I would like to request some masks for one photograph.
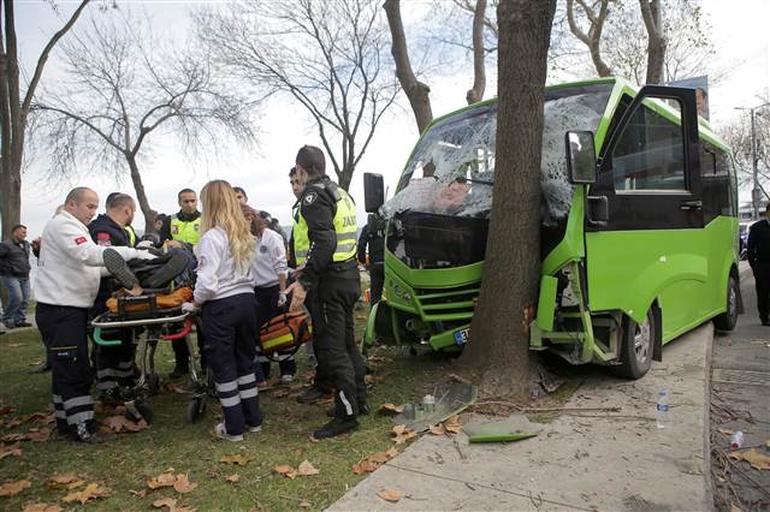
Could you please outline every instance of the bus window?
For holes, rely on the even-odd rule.
[[[633,115],[619,139],[612,156],[615,189],[617,193],[640,191],[687,191],[685,176],[685,158],[682,127],[657,113],[646,105],[641,105]]]

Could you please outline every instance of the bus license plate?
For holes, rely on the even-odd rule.
[[[469,342],[469,328],[465,328],[454,332],[454,337],[456,345],[463,345]]]

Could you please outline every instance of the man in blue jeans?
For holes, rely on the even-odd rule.
[[[18,225],[12,228],[10,239],[0,242],[0,280],[7,296],[7,300],[4,305],[4,313],[2,321],[8,329],[32,326],[26,320],[26,310],[28,303],[30,291],[29,277],[30,271],[30,244],[26,241],[27,229],[25,225]]]

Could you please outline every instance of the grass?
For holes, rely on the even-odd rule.
[[[166,391],[153,398],[154,421],[149,429],[137,433],[117,435],[102,445],[84,445],[54,438],[46,442],[22,442],[22,457],[7,457],[0,461],[0,482],[25,478],[33,485],[14,497],[0,497],[0,510],[22,510],[25,504],[39,502],[58,504],[69,510],[149,510],[153,501],[165,497],[176,497],[178,503],[204,510],[295,510],[301,506],[311,510],[320,510],[328,506],[364,477],[352,474],[351,467],[365,456],[392,447],[389,434],[392,424],[390,418],[374,415],[364,417],[359,431],[336,439],[314,442],[309,434],[326,421],[325,405],[302,406],[280,391],[259,394],[266,421],[262,433],[247,435],[244,443],[229,443],[214,439],[212,430],[220,415],[218,405],[210,399],[205,417],[195,424],[188,424],[185,419],[187,396]],[[26,329],[0,336],[0,405],[12,407],[14,411],[1,417],[6,425],[12,417],[47,410],[50,398],[50,375],[27,374],[33,363],[44,358],[38,331]],[[448,362],[426,357],[412,357],[406,349],[382,348],[375,352],[380,362],[375,371],[379,379],[369,398],[374,409],[384,402],[402,403],[413,400],[447,372]],[[45,481],[55,474],[74,473],[89,482],[99,481],[111,489],[111,496],[83,505],[65,505],[60,501],[68,491],[48,489]],[[167,487],[149,492],[146,481],[171,468],[178,473],[189,473],[190,480],[199,484],[191,493],[179,494]],[[298,465],[307,459],[320,471],[319,475],[289,479],[274,472],[272,468],[280,464]],[[162,377],[173,368],[173,356],[169,343],[162,343],[155,362]],[[226,465],[219,461],[224,455],[244,454],[249,460],[245,466]],[[0,435],[27,431],[32,425],[26,424],[16,428],[0,427]],[[304,350],[298,356],[301,373],[307,373]],[[359,333],[366,315],[365,310],[357,310]],[[225,477],[236,473],[241,477],[237,483],[226,482]],[[148,490],[145,497],[134,496],[131,491]]]

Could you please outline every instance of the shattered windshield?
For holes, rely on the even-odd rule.
[[[399,182],[397,194],[383,207],[387,217],[407,211],[466,217],[488,218],[491,210],[495,165],[495,139],[497,124],[497,104],[491,104],[461,112],[438,123],[423,136],[414,151]],[[585,130],[596,131],[611,91],[612,83],[595,86],[563,90],[547,93],[544,111],[544,126],[541,170],[541,183],[543,195],[542,221],[544,225],[555,225],[569,213],[574,188],[568,181],[564,141],[565,132],[571,130]]]

